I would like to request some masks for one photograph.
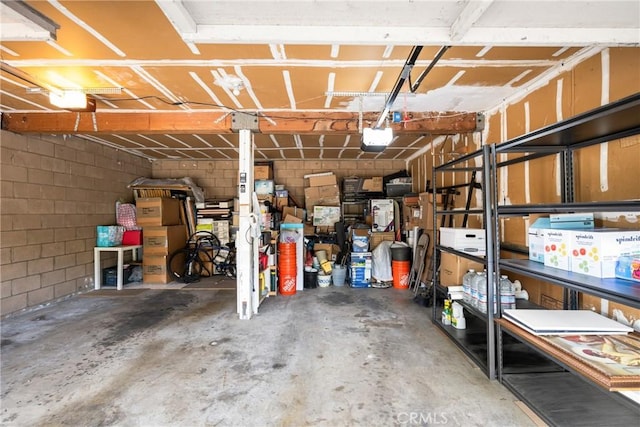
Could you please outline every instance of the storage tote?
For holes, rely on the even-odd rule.
[[[124,231],[124,227],[120,226],[97,226],[97,240],[96,245],[99,247],[107,247],[118,246],[122,244],[123,237]]]

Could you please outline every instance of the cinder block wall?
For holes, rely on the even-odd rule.
[[[39,305],[93,286],[93,249],[96,237],[96,225],[115,224],[115,203],[118,199],[131,200],[133,195],[126,185],[138,176],[151,176],[151,164],[148,160],[74,137],[50,136],[28,136],[2,131],[0,142],[0,198],[0,295],[1,301],[0,312],[3,316],[22,309]]]
[[[343,160],[278,160],[273,162],[275,183],[283,185],[296,200],[300,204],[304,204],[304,192],[305,184],[304,175],[322,172],[334,172],[337,176],[340,183],[343,177],[353,176],[366,177],[389,175],[406,169],[406,164],[404,160],[369,160],[365,161]],[[236,196],[237,187],[238,161],[194,161],[161,160],[153,162],[152,178],[173,178],[192,177],[198,186],[204,189],[207,198],[232,197]]]

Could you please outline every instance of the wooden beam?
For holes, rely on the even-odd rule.
[[[227,113],[193,112],[115,113],[76,113],[72,112],[44,113],[7,113],[2,115],[2,129],[18,133],[85,134],[130,134],[134,133],[151,134],[178,133],[231,133],[230,117]]]
[[[85,134],[130,134],[134,133],[149,134],[224,134],[233,133],[231,126],[231,116],[225,112],[155,112],[129,113],[97,112],[15,113],[2,114],[2,129],[18,133]],[[260,132],[266,134],[358,134],[360,120],[359,113],[339,112],[278,112],[265,114],[260,113],[259,126]],[[423,133],[436,134],[467,133],[476,131],[476,113],[415,113],[407,113],[408,120],[398,123],[388,123],[397,134],[419,134]],[[363,113],[362,127],[370,127],[375,125],[378,113]]]
[[[359,113],[323,113],[313,112],[309,113],[281,112],[266,116],[269,120],[261,118],[259,122],[260,132],[266,134],[325,134],[329,133],[352,134],[359,134]],[[408,120],[398,123],[389,123],[396,134],[420,134],[424,133],[437,134],[468,133],[476,131],[476,113],[417,113],[407,113]],[[379,113],[368,112],[362,114],[363,127],[371,127],[376,125]]]

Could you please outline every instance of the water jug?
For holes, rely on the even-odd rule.
[[[477,296],[474,300],[475,307],[481,311],[486,313],[487,295],[487,281],[486,272],[478,272],[472,282],[472,291],[475,290]]]
[[[463,289],[464,294],[463,299],[466,303],[472,304],[473,298],[471,288],[471,283],[473,279],[476,275],[475,269],[469,269],[467,273],[463,277],[462,281]]]
[[[502,275],[500,279],[499,285],[500,291],[500,298],[501,310],[510,309],[515,309],[515,288],[514,284],[510,281],[506,275]]]

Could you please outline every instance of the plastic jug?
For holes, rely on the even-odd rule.
[[[466,303],[472,304],[473,298],[471,287],[471,283],[473,279],[476,275],[475,269],[469,269],[467,273],[463,277],[462,281],[463,289],[464,294],[463,299]]]
[[[502,275],[500,279],[499,285],[500,291],[500,302],[502,310],[508,309],[512,309],[516,308],[515,288],[514,284],[510,281],[506,275]]]
[[[477,296],[474,300],[474,304],[476,308],[483,312],[486,312],[487,298],[487,287],[486,272],[478,272],[472,282],[472,289],[476,289],[475,290]]]

